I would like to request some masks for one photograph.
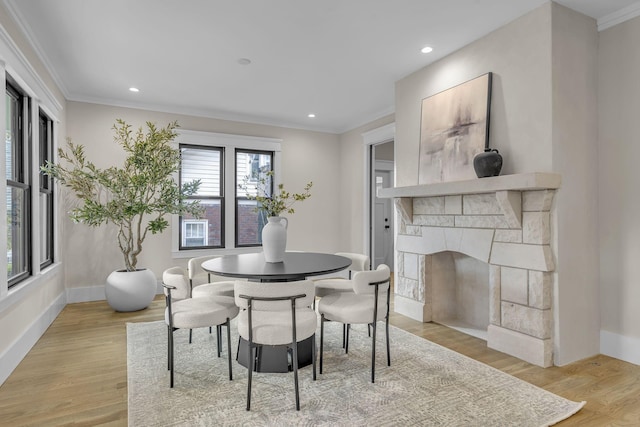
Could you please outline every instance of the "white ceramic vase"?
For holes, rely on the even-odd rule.
[[[154,273],[148,269],[139,269],[135,271],[120,270],[112,272],[108,277],[105,287],[105,292],[108,304],[116,311],[125,312],[138,311],[148,307],[155,296],[157,288],[157,280]]]
[[[276,217],[268,217],[268,223],[263,227],[262,234],[262,243],[265,261],[272,263],[283,262],[286,249],[286,247],[288,220],[284,217],[274,216]]]

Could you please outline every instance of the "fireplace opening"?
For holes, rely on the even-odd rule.
[[[490,323],[489,308],[490,304],[489,283],[489,264],[457,252],[445,251],[428,256],[431,264],[430,280],[426,278],[425,283],[431,282],[432,321],[482,339],[487,340],[487,330]]]

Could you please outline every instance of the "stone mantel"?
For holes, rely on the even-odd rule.
[[[435,310],[439,308],[441,283],[458,286],[453,274],[441,273],[450,266],[437,265],[434,256],[445,252],[464,254],[489,265],[488,291],[489,299],[487,338],[488,346],[540,366],[551,366],[553,358],[552,326],[554,322],[552,307],[553,290],[557,285],[554,273],[556,266],[551,246],[553,225],[552,204],[555,195],[561,184],[561,175],[554,173],[534,172],[460,181],[381,189],[377,197],[392,198],[399,216],[396,230],[395,311],[421,321],[432,321]]]
[[[383,198],[424,197],[451,195],[478,194],[512,190],[517,191],[528,191],[548,189],[558,189],[561,184],[561,175],[554,173],[547,173],[536,172],[532,173],[515,174],[469,180],[427,184],[411,186],[380,189],[378,197]]]

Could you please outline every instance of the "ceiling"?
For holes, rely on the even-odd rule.
[[[3,0],[41,57],[68,100],[123,106],[249,122],[340,133],[394,112],[394,82],[458,49],[543,4],[545,0],[252,0]],[[624,11],[640,9],[639,0],[555,0],[559,3],[599,20],[611,18]],[[419,50],[426,45],[433,46],[433,53],[423,54]],[[138,94],[128,91],[131,86],[139,88]],[[316,118],[306,117],[315,112]]]

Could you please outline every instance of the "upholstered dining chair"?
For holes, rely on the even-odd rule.
[[[247,343],[248,360],[247,411],[250,410],[252,382],[252,374],[254,370],[257,348],[264,346],[288,346],[287,352],[291,354],[291,361],[294,379],[296,410],[300,409],[298,377],[298,342],[312,337],[313,380],[316,380],[316,353],[315,334],[317,326],[317,314],[310,307],[314,297],[314,286],[312,281],[308,280],[291,282],[275,282],[265,283],[242,281],[235,281],[235,302],[242,310],[238,317],[238,328],[239,334]]]
[[[337,277],[318,279],[314,281],[316,293],[316,297],[320,298],[328,295],[343,292],[353,292],[353,287],[351,281],[353,274],[360,271],[366,271],[370,269],[370,257],[364,254],[344,252],[338,252],[334,255],[342,256],[350,259],[352,262],[348,269],[348,278],[341,277]],[[347,326],[343,324],[343,348],[346,346],[346,340]],[[314,299],[314,309],[316,302]]]
[[[186,299],[192,297],[192,289],[184,270],[180,267],[177,266],[166,269],[163,273],[162,280],[163,284],[173,287],[171,296],[173,302]],[[189,337],[189,343],[192,343],[192,331],[190,328]],[[221,337],[218,334],[218,347],[220,348]]]
[[[172,291],[172,300],[175,301],[186,299],[191,297],[191,289],[187,281],[187,278],[184,270],[180,267],[176,266],[164,270],[162,277],[162,283],[174,287]]]
[[[328,321],[336,321],[346,325],[346,335],[345,352],[348,353],[349,345],[349,326],[353,324],[366,324],[372,327],[372,343],[371,382],[375,383],[375,359],[377,322],[385,320],[387,355],[387,365],[390,366],[389,321],[390,286],[390,268],[382,263],[376,270],[356,272],[351,281],[353,292],[343,292],[325,296],[318,302],[318,312],[321,317],[320,348],[320,373],[322,373],[323,365],[324,323]]]
[[[314,282],[316,293],[316,297],[323,297],[338,292],[352,292],[353,288],[350,280],[355,272],[369,270],[369,256],[363,254],[342,252],[338,252],[334,255],[342,256],[350,259],[352,262],[348,269],[348,278],[338,277],[317,279]]]
[[[234,297],[234,280],[220,280],[215,276],[206,271],[202,268],[202,264],[206,261],[214,258],[217,256],[201,256],[189,259],[187,271],[188,269],[189,284],[192,290],[191,296],[196,297],[219,295]]]
[[[191,340],[191,329],[216,326],[217,332],[217,353],[220,358],[221,350],[222,325],[227,327],[227,344],[229,379],[232,380],[231,348],[230,335],[230,321],[238,315],[239,310],[233,298],[223,295],[203,297],[189,298],[173,301],[173,292],[180,294],[181,290],[178,286],[165,282],[165,278],[176,279],[172,274],[163,275],[163,284],[166,301],[165,320],[168,330],[168,369],[170,373],[170,388],[174,387],[174,332],[179,329],[190,329],[189,343]],[[177,284],[177,279],[172,282]]]

